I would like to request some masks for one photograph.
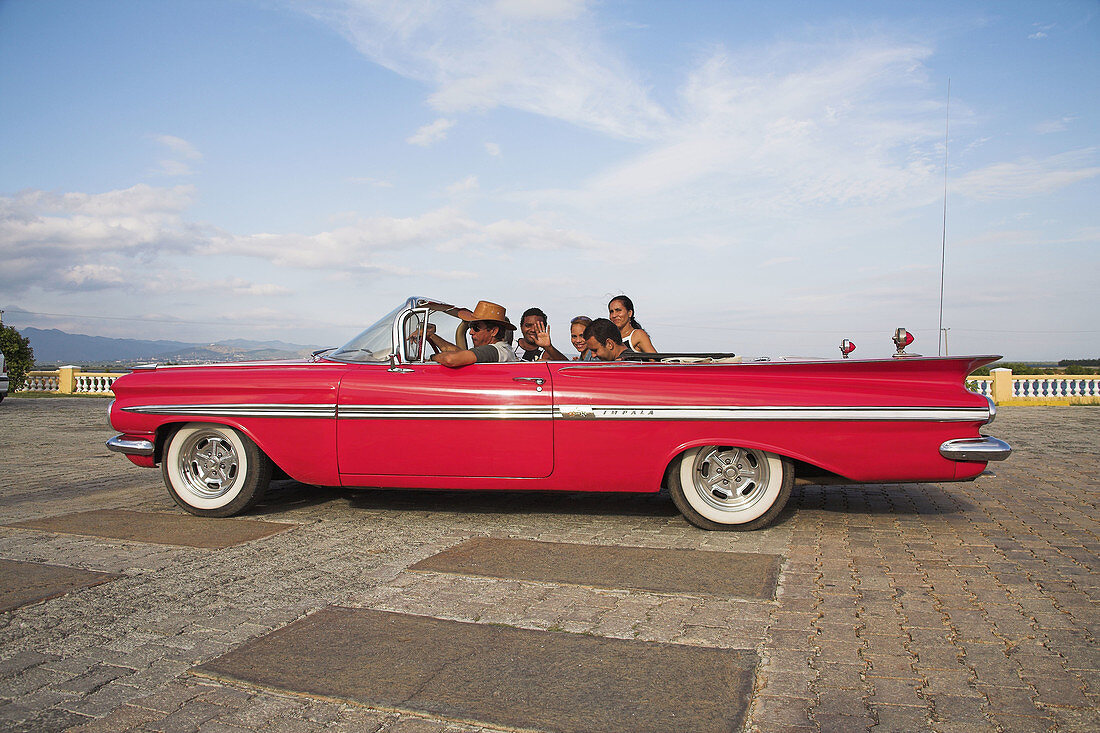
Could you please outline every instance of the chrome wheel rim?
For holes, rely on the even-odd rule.
[[[708,447],[699,451],[692,465],[692,485],[699,497],[709,506],[724,512],[740,512],[749,509],[765,496],[769,484],[770,472],[767,457],[763,451],[733,447]]]
[[[241,460],[232,442],[216,431],[199,431],[188,437],[179,452],[177,466],[188,490],[197,496],[206,499],[215,499],[223,496],[233,489],[240,475],[240,466]]]

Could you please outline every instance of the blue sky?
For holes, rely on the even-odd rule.
[[[936,354],[944,196],[944,136],[950,78],[944,319],[951,351],[1033,359],[1099,357],[1100,149],[1100,5],[1096,2],[584,2],[580,0],[487,0],[482,2],[234,1],[82,2],[0,1],[0,303],[7,323],[98,335],[202,341],[244,337],[339,345],[411,293],[471,305],[481,298],[505,304],[513,318],[533,304],[549,312],[555,342],[568,349],[567,321],[576,314],[605,315],[608,298],[625,291],[661,350],[729,350],[747,355],[835,355],[842,337],[857,342],[856,356],[886,356],[894,327],[914,331],[919,352]]]

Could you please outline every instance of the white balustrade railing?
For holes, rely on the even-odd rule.
[[[1100,395],[1100,382],[1097,378],[1065,377],[1032,377],[1028,376],[1013,378],[1013,397],[1021,399],[1040,398],[1092,397]]]
[[[31,371],[27,373],[23,386],[17,391],[55,392],[59,390],[59,373],[56,371]]]
[[[969,378],[966,382],[967,389],[987,397],[992,398],[992,380],[987,378]]]
[[[990,398],[999,403],[1011,400],[1027,401],[1058,400],[1073,398],[1082,398],[1090,401],[1100,397],[1100,375],[1081,376],[1075,375],[1013,375],[1008,369],[995,369],[991,377],[971,377],[966,380],[966,386],[969,390]]]
[[[122,376],[122,374],[100,373],[74,373],[75,383],[75,387],[74,392],[78,394],[112,394],[111,386],[115,380]]]
[[[24,383],[17,392],[43,392],[65,394],[102,395],[109,396],[113,394],[111,385],[124,373],[96,372],[81,372],[80,368],[75,366],[68,366],[53,370],[39,370],[27,372]]]

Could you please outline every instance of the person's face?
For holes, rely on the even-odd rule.
[[[614,344],[609,340],[602,343],[598,341],[595,337],[589,337],[586,342],[587,348],[593,352],[600,360],[609,361],[615,361],[616,355],[613,349]]]
[[[536,339],[536,330],[539,325],[545,325],[545,321],[541,318],[535,315],[524,317],[521,323],[521,332],[524,339],[529,343],[535,343]]]
[[[478,321],[470,324],[469,330],[471,341],[475,347],[493,343],[493,337],[497,327],[484,322]]]
[[[576,323],[571,325],[571,341],[573,345],[578,352],[582,353],[588,348],[587,343],[583,335],[586,327],[584,323]]]
[[[626,309],[622,301],[614,300],[609,305],[609,318],[615,325],[621,329],[628,323],[633,316],[633,311]]]

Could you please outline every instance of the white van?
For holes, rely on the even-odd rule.
[[[0,401],[1,403],[7,394],[9,389],[9,381],[6,369],[6,364],[2,353],[0,353]]]

